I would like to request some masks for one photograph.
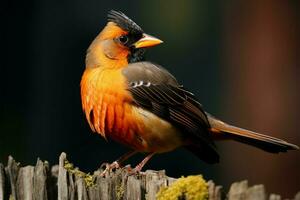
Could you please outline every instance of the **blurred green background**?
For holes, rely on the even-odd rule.
[[[263,0],[227,1],[193,0],[135,1],[69,0],[53,1],[49,0],[7,1],[1,2],[0,11],[1,30],[0,35],[1,48],[0,109],[0,162],[5,163],[10,154],[23,164],[34,164],[37,157],[47,160],[52,164],[57,163],[58,155],[63,151],[67,152],[70,159],[83,170],[94,171],[103,161],[112,161],[125,152],[125,148],[112,142],[108,143],[98,135],[91,133],[81,108],[79,84],[84,67],[85,53],[90,43],[106,24],[107,11],[113,9],[122,11],[134,20],[148,33],[163,39],[163,44],[148,51],[147,58],[162,65],[174,74],[180,82],[196,94],[206,110],[223,120],[245,128],[282,138],[299,145],[300,141],[299,121],[300,117],[300,60],[299,55],[300,39],[300,1]],[[284,154],[274,155],[234,142],[217,143],[221,158],[220,164],[207,165],[188,152],[180,149],[170,153],[155,156],[144,168],[159,169],[166,169],[169,176],[177,176],[202,173],[206,179],[212,179],[226,188],[233,181],[248,179],[251,184],[265,183],[268,192],[275,192],[291,198],[300,188],[300,153],[295,151]],[[143,157],[139,156],[129,161],[134,165]]]

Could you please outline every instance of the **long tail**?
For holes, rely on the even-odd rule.
[[[273,153],[285,152],[289,150],[295,150],[300,148],[296,145],[292,144],[280,139],[273,137],[261,134],[244,129],[233,126],[225,123],[215,118],[209,114],[207,112],[207,116],[210,124],[213,135],[216,139],[230,139],[244,143],[249,145],[254,146],[268,152]]]

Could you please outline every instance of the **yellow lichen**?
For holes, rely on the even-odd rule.
[[[125,191],[124,187],[121,182],[119,185],[118,183],[116,190],[116,194],[117,200],[123,199],[122,198],[123,196]]]
[[[87,187],[91,187],[95,186],[94,180],[93,176],[88,173],[87,174],[81,171],[77,168],[74,168],[74,165],[67,160],[65,160],[64,164],[64,168],[70,173],[76,175],[74,176],[83,178]]]
[[[197,175],[199,176],[189,176],[185,178],[183,177],[180,178],[176,181],[170,186],[161,188],[159,192],[157,194],[157,200],[176,200],[180,199],[191,200],[204,200],[208,199],[208,185],[201,175]]]

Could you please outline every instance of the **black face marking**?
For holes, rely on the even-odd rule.
[[[134,48],[133,44],[135,43],[143,37],[143,35],[139,33],[134,34],[130,33],[129,34],[123,35],[122,35],[119,37],[115,38],[115,41],[129,48],[130,49]]]
[[[124,30],[128,32],[128,34],[127,35],[123,35],[119,37],[114,39],[114,40],[122,45],[126,46],[130,51],[130,53],[127,58],[129,64],[130,63],[138,62],[146,60],[145,59],[145,55],[146,49],[142,48],[138,49],[135,48],[133,44],[140,40],[143,36],[144,31],[133,21],[124,14],[121,12],[119,12],[112,10],[108,12],[108,20],[109,22],[113,22],[115,23]]]
[[[144,54],[145,56],[146,49],[144,48],[135,48],[134,43],[135,43],[142,38],[142,34],[126,34],[128,35],[123,35],[119,37],[114,39],[115,41],[116,42],[122,45],[127,47],[130,51],[130,53],[127,58],[129,64],[130,63],[137,62],[146,60]]]
[[[133,63],[138,62],[145,61],[145,56],[146,50],[145,48],[141,48],[137,49],[136,48],[132,48],[131,51],[132,52],[128,55],[127,59],[129,64],[130,63]]]

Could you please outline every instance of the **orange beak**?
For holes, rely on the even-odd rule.
[[[150,47],[155,46],[159,44],[163,43],[163,41],[150,35],[144,33],[142,38],[135,43],[133,44],[135,48],[139,48]]]

